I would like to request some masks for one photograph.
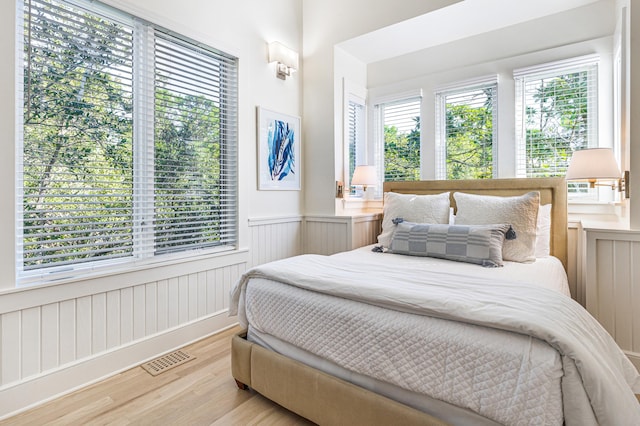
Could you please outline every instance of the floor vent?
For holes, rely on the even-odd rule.
[[[196,357],[189,354],[181,350],[177,350],[141,365],[141,367],[154,377],[170,369],[187,362],[196,358]]]

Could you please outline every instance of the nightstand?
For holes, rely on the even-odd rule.
[[[584,248],[582,266],[585,296],[585,307],[611,335],[633,363],[640,371],[640,317],[637,313],[640,308],[640,232],[613,226],[599,227],[584,223],[582,236]]]

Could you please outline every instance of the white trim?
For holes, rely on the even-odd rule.
[[[299,215],[292,216],[269,217],[261,218],[248,218],[249,227],[285,223],[294,223],[303,221],[304,217]]]
[[[372,97],[370,100],[370,104],[373,105],[386,104],[395,102],[402,101],[414,98],[423,98],[422,88],[405,91],[386,95]]]
[[[439,94],[450,94],[459,91],[465,91],[470,89],[468,88],[479,88],[483,86],[488,86],[497,85],[499,82],[499,78],[498,74],[492,74],[483,76],[441,85],[434,88],[434,93]]]
[[[22,381],[17,383],[0,388],[0,420],[4,419],[115,375],[159,356],[227,329],[237,324],[237,317],[228,317],[227,309],[207,317],[199,319],[188,324],[100,354]]]
[[[196,256],[168,261],[151,263],[140,267],[107,273],[43,284],[29,287],[15,288],[0,291],[0,314],[11,312],[82,297],[135,286],[183,275],[187,273],[194,273],[234,265],[247,264],[249,260],[248,250],[244,249],[228,253],[219,253]]]
[[[519,68],[513,70],[513,75],[514,79],[526,76],[534,76],[538,74],[552,73],[558,70],[565,70],[573,68],[578,68],[600,63],[600,54],[589,54],[591,55],[586,55],[552,62]]]

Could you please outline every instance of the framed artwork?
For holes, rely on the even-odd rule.
[[[301,160],[300,147],[301,143],[300,132],[300,118],[275,112],[258,106],[257,113],[258,148],[257,152],[258,168],[258,190],[301,190]]]

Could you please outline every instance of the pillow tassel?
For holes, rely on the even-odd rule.
[[[372,248],[372,252],[381,253],[383,253],[383,246],[381,245],[377,245],[379,246],[375,246]]]
[[[516,233],[516,231],[512,228],[511,224],[508,230],[505,235],[506,240],[515,240],[517,236]]]
[[[396,218],[395,217],[392,221],[393,224],[396,225],[400,224],[400,223],[404,222],[404,219],[400,217]]]

